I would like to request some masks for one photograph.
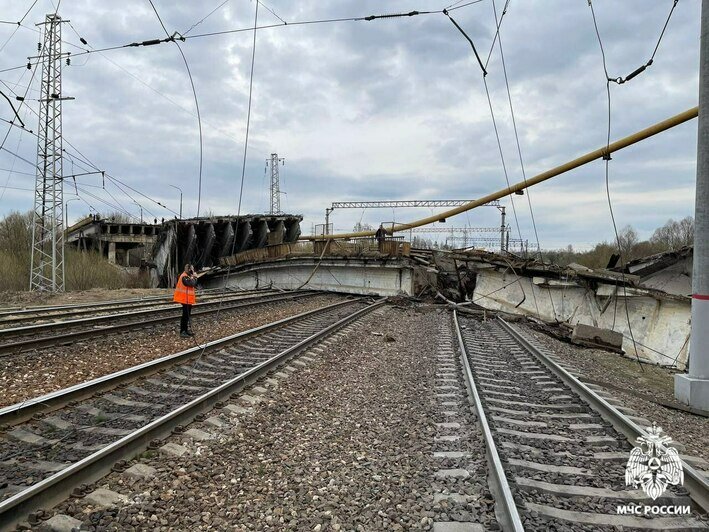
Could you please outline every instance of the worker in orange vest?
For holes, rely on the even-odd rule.
[[[180,336],[184,338],[194,336],[194,334],[191,330],[190,323],[191,310],[196,301],[195,294],[195,287],[197,283],[198,276],[196,274],[192,265],[188,263],[185,266],[184,271],[178,279],[174,294],[173,301],[182,304],[182,313],[180,325]]]

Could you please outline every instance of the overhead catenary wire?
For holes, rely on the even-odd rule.
[[[441,11],[446,15],[451,22],[465,38],[469,43],[478,62],[483,74],[483,76],[487,76],[487,72],[486,67],[483,63],[478,53],[473,41],[455,20],[449,14],[448,10],[445,9]]]
[[[506,65],[504,55],[502,40],[502,36],[500,32],[501,18],[498,20],[496,5],[494,0],[492,0],[492,4],[496,27],[497,27],[496,33],[498,46],[510,113],[522,177],[525,184],[527,183],[526,173],[525,168],[514,110]],[[537,253],[540,259],[543,263],[538,232],[532,204],[530,191],[527,189],[526,194],[533,230],[537,246]],[[553,315],[555,321],[559,322],[550,288],[551,287],[547,286],[547,291]],[[532,289],[532,293],[538,315],[541,318],[537,304],[534,289]],[[505,4],[504,12],[506,12],[508,6],[509,0]]]
[[[225,0],[218,5],[218,6],[211,10],[208,14],[198,21],[194,23],[186,30],[181,34],[186,37],[188,33],[192,31],[195,27],[201,24],[208,18],[213,14],[220,9],[225,5],[231,1],[229,0]]]
[[[15,172],[14,168],[16,160],[13,158],[11,162],[11,168],[7,170],[8,172],[7,178],[0,194],[0,202],[4,197],[5,193],[8,188],[13,189],[17,187],[9,187],[9,183],[14,173],[25,174],[35,177],[35,173]],[[22,135],[25,130],[21,129],[16,147],[15,148],[15,152],[19,151],[20,146],[22,141]],[[29,108],[29,106],[25,112],[25,115],[27,115]],[[30,189],[31,192],[34,192],[34,189]]]
[[[12,33],[0,47],[0,52],[2,52],[7,45],[12,39],[20,27],[22,27],[22,23],[34,7],[38,0],[34,0],[30,6],[26,11],[20,20],[16,22],[16,26]]]
[[[623,84],[631,80],[643,72],[653,64],[655,56],[659,48],[673,13],[677,5],[679,0],[673,0],[673,2],[668,15],[663,26],[650,58],[647,62],[630,73],[625,77],[620,77],[612,78],[608,76],[608,72],[606,70],[606,76],[609,82],[613,82],[619,84]],[[592,0],[588,0],[589,5],[592,10]]]
[[[123,44],[83,50],[71,55],[75,57],[95,53],[135,47],[153,46],[178,40],[185,41],[193,39],[254,31],[254,27],[242,27],[233,29],[202,33],[188,36],[177,32],[170,34],[166,31],[167,37],[163,38],[150,39]],[[257,26],[255,30],[263,30],[272,28],[350,22],[357,22],[410,17],[422,15],[431,15],[443,13],[443,9],[430,11],[415,10],[404,13],[395,13],[389,14],[333,18],[286,22]],[[450,11],[478,3],[483,0],[478,0],[447,10]],[[0,70],[0,72],[26,67],[24,65],[4,70]]]
[[[196,214],[199,218],[201,203],[202,184],[203,162],[203,136],[201,116],[197,94],[189,64],[183,51],[180,45],[175,38],[175,34],[171,35],[167,30],[152,0],[148,0],[159,22],[168,38],[174,42],[183,60],[189,79],[193,94],[196,109],[199,132],[199,166],[198,189],[197,210]]]
[[[486,69],[490,60],[497,40],[499,35],[502,22],[507,12],[509,5],[510,0],[506,0],[505,4],[502,10],[499,20],[497,18],[495,9],[496,29],[486,60],[484,64]]]
[[[601,53],[603,70],[606,78],[605,82],[607,101],[607,123],[606,154],[603,158],[604,163],[605,183],[606,195],[611,219],[621,263],[621,275],[623,292],[624,306],[627,324],[633,346],[636,359],[640,368],[644,371],[640,359],[631,323],[628,306],[628,300],[626,286],[623,258],[623,253],[616,221],[614,213],[610,190],[609,164],[611,159],[610,150],[611,124],[612,117],[611,110],[611,94],[610,87],[611,79],[608,74],[605,51],[598,26],[594,8],[591,0],[587,0],[591,13],[595,32]],[[615,329],[615,309],[614,311],[613,329]],[[617,307],[617,295],[614,303]]]

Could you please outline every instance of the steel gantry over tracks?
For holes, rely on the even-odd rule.
[[[421,208],[444,207],[459,207],[476,200],[385,200],[381,201],[351,201],[333,202],[330,207],[325,209],[325,222],[322,234],[330,234],[329,216],[336,209],[356,209],[379,208]],[[506,230],[506,207],[498,200],[493,200],[484,204],[483,206],[497,207],[501,214],[501,223],[499,231],[501,233],[500,244],[502,250],[505,250],[506,246],[505,234]],[[442,216],[438,221],[444,221],[446,217]]]

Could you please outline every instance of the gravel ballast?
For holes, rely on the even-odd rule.
[[[211,440],[180,434],[168,440],[188,450],[181,458],[165,453],[145,453],[135,462],[154,468],[154,478],[142,478],[114,472],[93,486],[114,491],[128,497],[128,503],[101,510],[80,497],[63,502],[53,513],[67,514],[106,530],[150,529],[161,530],[432,530],[434,519],[446,511],[433,504],[435,475],[442,465],[433,458],[441,413],[435,397],[437,343],[440,321],[449,318],[448,313],[386,307],[368,315],[232,400],[231,404],[207,414],[207,420],[190,425],[211,435]],[[474,510],[484,523],[493,520],[491,507]],[[450,520],[465,510],[450,511]]]
[[[709,419],[704,417],[661,405],[659,402],[674,403],[674,370],[643,363],[641,368],[639,363],[631,358],[603,350],[581,347],[559,341],[528,326],[524,326],[524,331],[534,337],[546,348],[558,356],[566,369],[574,370],[585,380],[598,384],[638,415],[662,427],[665,433],[685,446],[686,454],[697,456],[709,461]],[[638,393],[656,399],[653,401],[640,397]],[[631,393],[623,390],[629,390],[637,393]]]
[[[4,390],[0,398],[0,407],[13,404],[145,362],[187,349],[208,341],[214,340],[323,306],[342,299],[341,295],[322,295],[289,302],[277,302],[240,310],[224,310],[218,315],[193,316],[193,327],[196,334],[194,338],[183,339],[179,337],[179,317],[172,323],[167,323],[123,333],[96,337],[66,346],[51,347],[38,351],[0,357],[0,389]]]

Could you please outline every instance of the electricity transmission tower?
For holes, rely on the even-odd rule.
[[[280,197],[281,193],[280,189],[279,164],[284,164],[285,160],[284,158],[279,158],[276,153],[272,153],[270,160],[266,161],[267,168],[270,164],[271,173],[270,186],[271,203],[270,201],[270,214],[282,214],[280,206]]]
[[[30,281],[30,290],[60,292],[65,289],[64,262],[64,219],[63,188],[61,103],[63,99],[61,93],[61,22],[61,17],[55,14],[47,14],[45,22],[36,25],[44,27],[44,41],[39,51],[38,61],[42,68],[41,92],[40,94],[36,181],[32,229],[32,247]]]

